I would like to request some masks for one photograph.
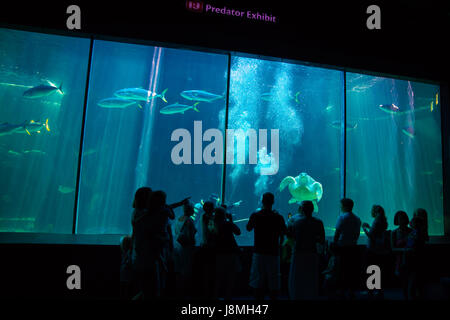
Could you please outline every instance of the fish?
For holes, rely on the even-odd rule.
[[[18,124],[10,124],[6,122],[5,122],[1,124],[0,125],[0,136],[3,136],[14,133],[21,125],[22,124],[16,125]]]
[[[58,191],[61,193],[66,194],[71,193],[75,191],[75,189],[71,187],[59,185],[58,187]]]
[[[333,105],[328,105],[325,109],[326,112],[330,112],[334,107]]]
[[[299,100],[298,97],[300,93],[300,91],[298,91],[295,95],[295,101],[298,105],[300,102]]]
[[[436,103],[435,103],[437,107],[438,103],[438,95],[440,94],[436,93]]]
[[[184,114],[184,112],[189,110],[192,109],[197,112],[199,112],[199,110],[195,107],[201,102],[197,102],[191,106],[177,103],[166,106],[160,110],[160,113],[163,114],[173,114],[180,113]]]
[[[347,122],[346,130],[349,131],[353,130],[357,128],[357,123],[355,122]],[[341,121],[333,121],[331,124],[332,127],[336,129],[341,129]]]
[[[0,124],[0,136],[2,136],[14,133],[26,133],[30,136],[32,132],[35,132],[40,133],[41,130],[45,128],[47,131],[51,131],[50,130],[48,123],[48,119],[47,118],[45,123],[43,123],[37,122],[33,120],[29,121],[26,121],[21,124],[10,124],[5,122],[5,123]]]
[[[32,88],[27,90],[23,93],[23,97],[30,99],[35,99],[48,96],[58,91],[61,94],[63,94],[62,88],[62,84],[58,87],[57,87],[53,85],[41,85],[33,87]]]
[[[41,133],[41,132],[44,128],[48,131],[50,131],[50,129],[48,124],[48,120],[47,118],[45,123],[37,122],[33,120],[29,121],[25,121],[24,123],[13,132],[18,133],[25,133],[29,135],[31,135],[31,133]]]
[[[415,132],[414,127],[410,126],[408,126],[402,129],[402,131],[403,133],[412,139],[416,138],[415,137]]]
[[[22,154],[20,153],[12,150],[8,150],[8,155],[15,156],[19,156]]]
[[[185,90],[180,93],[181,96],[186,99],[189,100],[193,101],[206,102],[210,103],[224,97],[224,95],[219,95],[211,93],[206,91],[200,90]]]
[[[121,89],[115,92],[114,94],[116,97],[124,99],[142,101],[149,102],[154,98],[159,98],[163,100],[163,101],[167,103],[167,99],[166,101],[165,95],[168,89],[163,90],[162,94],[158,94],[149,90],[146,90],[142,88],[124,88],[126,89]]]
[[[31,149],[33,150],[27,150],[23,151],[23,154],[36,154],[45,155],[46,153],[46,152],[39,150]]]
[[[384,105],[379,105],[379,108],[383,111],[390,114],[395,115],[397,116],[402,115],[413,113],[424,110],[430,110],[430,106],[427,105],[427,106],[416,107],[409,110],[401,111],[399,107],[394,104],[386,104]]]
[[[430,106],[430,112],[433,112],[434,108],[434,101],[431,101]]]
[[[88,156],[96,153],[98,151],[94,148],[89,148],[91,149],[83,150],[83,156]]]
[[[269,101],[273,101],[276,100],[273,94],[271,93],[263,93],[261,96],[261,100],[271,102]]]
[[[277,102],[281,100],[280,96],[270,92],[266,93],[263,93],[261,96],[261,100],[271,102]],[[290,98],[293,99],[295,99],[296,102],[299,103],[301,102],[297,99],[299,92],[295,95],[295,98],[293,98],[291,95]]]
[[[386,104],[384,105],[379,105],[379,108],[383,111],[392,114],[398,113],[400,111],[399,107],[394,104]]]
[[[121,98],[107,98],[101,100],[97,103],[100,107],[107,108],[126,108],[132,105],[134,105],[137,103],[134,101]]]
[[[428,176],[433,175],[433,171],[421,171],[421,175],[427,175]]]

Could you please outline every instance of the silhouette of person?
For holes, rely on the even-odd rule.
[[[168,220],[172,213],[166,204],[166,194],[162,191],[150,192],[150,201],[147,201],[147,209],[142,209],[136,212],[134,216],[133,230],[135,253],[135,269],[141,290],[143,300],[159,297],[165,284],[165,274],[167,271],[167,266],[164,257],[164,248],[166,248],[170,239],[168,232]],[[148,197],[148,190],[151,188],[147,188],[146,194]],[[136,207],[139,205],[136,201]]]
[[[241,234],[240,228],[232,222],[232,215],[227,213],[223,207],[219,207],[214,210],[214,247],[216,254],[216,276],[215,297],[218,298],[231,299],[236,276],[236,273],[241,272],[241,267],[239,259],[239,249],[234,236]]]
[[[368,223],[363,223],[362,227],[368,238],[368,243],[366,253],[366,266],[377,265],[382,270],[388,270],[388,259],[391,252],[390,241],[390,235],[387,230],[388,224],[384,209],[379,205],[373,205],[371,212],[371,216],[375,219],[370,227]],[[379,299],[384,297],[383,289],[374,289],[369,291],[369,295],[377,294]]]
[[[120,241],[121,257],[120,278],[121,298],[127,299],[131,298],[132,290],[132,280],[133,274],[131,256],[132,252],[132,240],[131,236],[127,235],[121,238]]]
[[[314,204],[310,201],[302,201],[298,210],[299,214],[294,215],[289,222],[288,229],[288,236],[294,239],[294,248],[292,254],[292,260],[289,278],[289,296],[291,300],[306,299],[316,299],[319,294],[319,256],[317,250],[317,244],[324,244],[325,240],[325,231],[322,221],[312,216],[314,209]]]
[[[265,192],[262,198],[262,209],[253,213],[250,217],[246,227],[248,231],[254,230],[254,250],[251,267],[249,284],[255,291],[255,299],[264,299],[266,287],[266,284],[271,299],[276,299],[280,288],[281,275],[280,272],[280,249],[283,238],[287,233],[287,228],[284,219],[279,213],[272,209],[274,202],[274,195],[269,192]]]
[[[408,227],[410,221],[408,216],[406,212],[404,211],[397,211],[394,217],[394,225],[398,226],[398,228],[392,231],[391,236],[391,244],[393,248],[403,248],[405,247],[407,242],[408,236],[412,230],[409,226]]]
[[[202,293],[205,298],[212,298],[214,295],[216,266],[215,264],[216,258],[214,249],[215,245],[215,235],[214,210],[215,208],[214,203],[210,201],[206,201],[203,205],[203,209],[204,213],[201,218],[201,234],[202,232],[200,255],[202,274],[201,281],[202,279]]]
[[[191,217],[194,213],[194,208],[192,204],[187,202],[183,207],[183,215],[177,219],[176,218],[174,229],[175,237],[174,250],[175,270],[178,279],[177,283],[179,288],[178,293],[182,296],[188,295],[190,291],[190,281],[192,278],[192,270],[195,241],[195,235],[197,231],[195,227],[194,222]]]
[[[150,206],[150,200],[152,192],[152,189],[147,187],[141,187],[135,192],[135,196],[132,205],[133,209],[134,209],[131,217],[132,231],[132,259],[133,281],[138,291],[138,295],[136,295],[135,299],[143,297],[143,281],[145,277],[145,270],[147,266],[144,262],[144,257],[145,253],[140,249],[142,248],[137,249],[136,242],[141,242],[140,236],[136,239],[136,226],[141,220],[144,216],[149,214]],[[140,243],[138,247],[143,247]]]
[[[391,246],[395,252],[395,275],[400,278],[405,299],[408,299],[408,294],[407,290],[408,286],[407,276],[405,268],[405,260],[406,256],[404,252],[404,248],[406,248],[407,243],[409,234],[411,233],[412,229],[408,227],[409,222],[409,217],[405,211],[397,211],[394,217],[394,225],[399,227],[391,232]]]
[[[203,206],[204,214],[202,215],[201,220],[201,225],[202,239],[201,246],[206,247],[212,247],[213,235],[212,230],[213,232],[214,226],[214,211],[215,207],[213,202],[208,201],[203,204]]]
[[[357,246],[357,242],[360,236],[361,222],[360,218],[352,212],[354,204],[353,200],[348,198],[344,198],[340,200],[340,207],[341,213],[336,222],[335,233],[331,249],[334,255],[330,258],[335,260],[331,262],[335,264],[333,272],[336,273],[332,276],[337,280],[338,289],[342,290],[341,294],[351,299],[354,298],[358,278],[360,269],[359,251]]]
[[[413,218],[411,220],[410,225],[412,229],[408,236],[406,247],[406,267],[405,267],[408,280],[408,299],[423,299],[425,296],[424,290],[425,274],[425,261],[426,257],[425,252],[425,244],[429,241],[428,228],[428,217],[426,210],[418,207],[414,212]]]

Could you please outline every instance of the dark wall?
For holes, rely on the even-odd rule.
[[[0,249],[0,254],[3,258],[0,267],[0,298],[17,298],[96,299],[120,299],[120,293],[120,250],[119,246],[75,245],[1,244]],[[450,260],[446,259],[450,251],[450,244],[432,244],[427,247],[426,260],[426,278],[429,283],[438,283],[442,277],[450,277]],[[233,293],[237,296],[251,297],[253,293],[248,285],[251,263],[252,247],[242,247],[241,252],[242,272],[236,276],[236,287]],[[81,290],[68,290],[66,286],[67,277],[66,270],[68,266],[74,264],[81,268]],[[382,273],[382,284],[383,288],[399,287],[399,282],[392,276],[393,264],[389,272]],[[364,246],[360,246],[360,266],[359,285],[363,291],[367,277],[364,268]],[[194,287],[199,288],[203,275],[200,263],[194,263],[196,270],[194,274]],[[288,265],[282,267],[283,283],[282,287],[283,295],[287,294]]]
[[[17,298],[21,297],[34,298],[80,299],[91,298],[119,298],[120,262],[120,246],[76,245],[48,245],[26,244],[0,244],[0,253],[2,260],[0,267],[0,297],[5,298]],[[66,281],[69,275],[65,272],[70,265],[76,265],[80,267],[81,273],[81,290],[67,290]]]
[[[450,26],[450,3],[442,1],[303,1],[294,6],[295,2],[287,1],[231,1],[203,0],[204,4],[269,13],[277,17],[277,22],[273,23],[202,13],[196,13],[186,10],[186,0],[145,2],[130,0],[119,5],[112,2],[61,1],[55,4],[13,2],[0,11],[0,23],[4,25],[31,26],[38,30],[51,29],[78,35],[92,34],[146,40],[243,52],[356,69],[441,81],[448,81],[448,75],[443,66],[448,66],[449,49],[445,44]],[[81,30],[68,31],[66,27],[66,8],[76,2],[81,8]],[[381,30],[370,30],[366,28],[367,6],[377,4],[381,10]]]

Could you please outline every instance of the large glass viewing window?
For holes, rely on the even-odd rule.
[[[347,73],[346,97],[347,101],[347,182],[346,194],[355,201],[354,211],[366,222],[372,222],[371,211],[372,204],[380,204],[385,210],[390,229],[396,228],[393,223],[395,213],[400,210],[405,211],[411,219],[416,208],[425,208],[428,213],[428,226],[430,235],[440,235],[444,234],[443,225],[442,151],[441,144],[439,86],[430,84],[351,73]]]
[[[89,234],[122,234],[131,232],[131,215],[134,193],[138,187],[148,186],[155,190],[166,191],[168,203],[176,202],[190,196],[192,201],[199,203],[211,193],[220,193],[222,166],[194,162],[194,143],[196,138],[202,139],[202,132],[194,136],[194,122],[205,131],[211,127],[223,130],[224,124],[219,122],[217,114],[225,110],[225,96],[227,80],[227,56],[207,53],[104,41],[95,41],[93,53],[82,160],[78,214],[77,232]],[[176,157],[183,157],[178,153],[171,155],[181,137],[172,137],[177,129],[191,132],[190,141],[185,141],[191,148],[187,163],[178,163]],[[178,208],[177,213],[182,215],[182,210]]]
[[[250,215],[260,207],[263,192],[274,192],[276,210],[287,220],[289,214],[297,214],[300,200],[314,200],[316,217],[323,221],[328,236],[333,236],[339,211],[339,200],[344,194],[355,201],[354,211],[365,222],[372,223],[371,208],[375,203],[384,206],[390,229],[394,229],[393,218],[397,210],[405,210],[411,219],[416,207],[428,210],[429,233],[433,235],[444,235],[442,179],[441,107],[439,85],[363,74],[250,57],[118,42],[0,29],[0,232],[103,234],[123,235],[131,232],[132,201],[137,188],[144,186],[166,191],[168,204],[190,197],[196,212],[197,244],[200,244],[202,203],[208,200],[227,205],[243,235],[235,237],[239,245],[253,245],[253,234],[246,231],[246,224]],[[345,140],[340,121],[346,118]],[[175,210],[177,217],[184,213],[181,207]]]
[[[323,220],[328,235],[332,232],[339,212],[338,208],[340,193],[340,121],[343,81],[342,72],[338,71],[257,59],[238,57],[233,57],[231,64],[231,73],[228,129],[236,130],[233,143],[234,162],[226,167],[226,201],[230,204],[242,201],[241,205],[231,210],[243,233],[238,239],[241,245],[253,245],[253,233],[248,233],[245,228],[249,215],[261,206],[262,194],[269,191],[275,194],[274,208],[287,220],[289,213],[294,214],[298,213],[298,202],[304,200],[313,200],[317,205],[317,216]],[[253,153],[252,144],[256,146],[257,164],[250,164],[249,153]],[[252,142],[253,137],[245,132],[255,131],[258,144]],[[279,150],[273,150],[272,143],[274,139],[278,139]],[[260,129],[266,129],[267,137],[259,135]],[[245,164],[241,164],[239,157],[245,156]],[[261,140],[266,141],[266,146],[259,146]],[[278,138],[273,130],[278,130]]]
[[[72,233],[76,182],[84,97],[89,54],[89,39],[66,37],[5,29],[0,29],[0,195],[0,232]]]

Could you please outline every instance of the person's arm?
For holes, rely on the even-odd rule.
[[[287,235],[288,231],[284,218],[281,216],[279,217],[281,217],[280,221],[281,229],[281,234],[284,235],[282,236]]]
[[[188,197],[182,200],[183,201],[178,202],[168,205],[169,208],[173,209],[181,206],[185,204],[191,197]]]
[[[288,235],[288,230],[284,219],[283,216],[280,215],[280,243],[283,243],[284,239],[284,237]]]
[[[364,223],[362,224],[362,228],[368,238],[372,239],[372,234],[373,236],[374,231],[376,228],[376,221],[374,221],[370,227],[368,223]]]
[[[319,232],[317,242],[321,244],[325,243],[325,232],[323,223],[320,219],[319,221]]]
[[[232,226],[232,230],[233,234],[237,235],[241,235],[241,231],[239,227],[235,224],[232,222],[230,222]]]
[[[194,241],[194,245],[195,243],[195,235],[197,232],[197,230],[194,223],[191,219],[189,219],[190,223],[189,221],[191,235]]]
[[[335,229],[336,229],[335,232],[334,238],[332,242],[336,244],[338,241],[342,232],[341,227],[342,229],[342,221],[341,216],[339,216],[337,221]]]
[[[170,207],[168,207],[168,218],[172,220],[175,218],[175,214],[172,208]]]
[[[254,225],[255,221],[254,223],[255,217],[254,219],[254,215],[253,213],[250,217],[250,218],[246,226],[247,231],[251,231],[254,229]]]

